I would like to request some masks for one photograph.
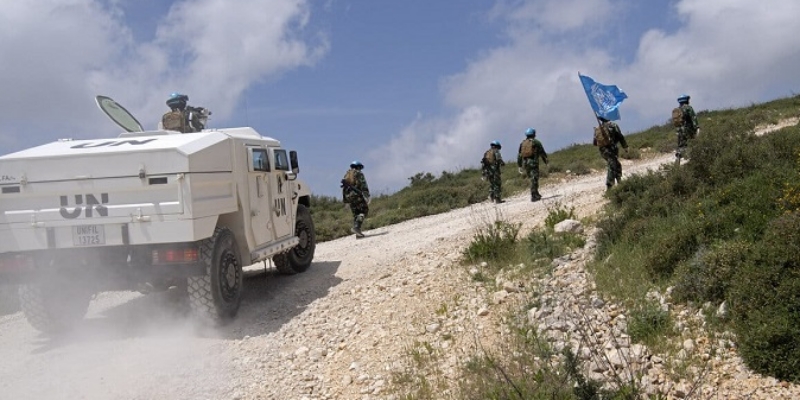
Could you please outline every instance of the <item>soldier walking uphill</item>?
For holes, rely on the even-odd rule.
[[[607,190],[620,181],[622,176],[622,167],[618,159],[619,155],[618,143],[627,151],[628,146],[619,126],[615,123],[603,117],[598,117],[599,126],[594,128],[594,136],[593,145],[597,146],[603,159],[607,162],[607,171],[606,184]]]
[[[500,142],[495,140],[496,141],[491,142],[490,147],[485,153],[481,161],[482,167],[482,175],[489,181],[490,189],[490,200],[498,204],[504,202],[501,197],[502,193],[501,167],[505,165],[500,152],[501,148]]]
[[[680,106],[672,110],[672,122],[676,129],[677,137],[677,144],[676,157],[679,163],[681,156],[685,158],[689,140],[695,138],[699,132],[699,126],[696,113],[693,108],[689,103],[690,95],[682,94],[677,99]]]
[[[528,128],[525,132],[526,137],[522,142],[519,147],[517,162],[520,174],[524,174],[531,179],[530,193],[532,202],[539,201],[542,197],[538,190],[539,184],[539,157],[543,160],[545,164],[548,164],[548,158],[541,142],[536,137],[536,130],[532,128]]]
[[[362,172],[364,165],[359,161],[354,161],[350,164],[350,168],[346,173],[341,181],[343,201],[348,203],[353,214],[353,226],[350,231],[356,234],[356,238],[363,238],[365,235],[361,232],[361,227],[369,211],[370,194],[366,179]]]

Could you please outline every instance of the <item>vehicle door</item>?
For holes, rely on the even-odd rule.
[[[294,206],[292,201],[294,200],[294,182],[289,179],[290,169],[290,164],[287,152],[285,149],[272,148],[272,154],[273,168],[270,174],[270,182],[272,201],[272,214],[275,238],[282,238],[294,234]]]
[[[271,166],[269,158],[269,152],[265,147],[247,146],[248,152],[249,165],[248,178],[250,207],[249,214],[251,219],[250,224],[252,233],[256,247],[274,239],[271,218],[271,208],[270,185],[269,183],[271,171]]]

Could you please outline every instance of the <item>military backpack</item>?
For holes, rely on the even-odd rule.
[[[611,145],[612,141],[610,133],[607,125],[602,123],[599,127],[594,127],[594,139],[595,145],[599,147],[603,147]]]
[[[525,139],[522,143],[520,151],[521,158],[534,158],[536,149],[535,144],[533,139]]]
[[[183,112],[179,110],[176,110],[165,113],[162,118],[162,123],[163,129],[168,130],[177,131],[185,133],[188,132],[187,126],[187,122]]]
[[[343,183],[350,186],[351,187],[355,187],[356,183],[357,183],[356,176],[356,170],[351,168],[347,171],[342,180]]]
[[[495,156],[493,149],[490,149],[485,152],[482,160],[482,164],[485,166],[493,165],[496,161]]]
[[[672,114],[671,118],[673,126],[677,128],[683,126],[684,122],[684,115],[683,110],[679,107],[677,107],[672,110]]]

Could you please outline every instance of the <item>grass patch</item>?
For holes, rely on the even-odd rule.
[[[669,311],[662,309],[659,304],[651,302],[646,302],[633,309],[629,310],[628,333],[633,341],[653,347],[669,333],[672,327],[670,315]]]
[[[487,225],[479,226],[473,236],[473,239],[465,250],[465,255],[468,260],[473,261],[491,261],[495,262],[502,261],[506,261],[513,257],[521,225],[520,223],[511,223],[501,220],[496,220]]]

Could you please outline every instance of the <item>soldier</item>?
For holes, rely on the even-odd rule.
[[[677,99],[680,107],[673,109],[672,116],[673,125],[675,126],[678,139],[676,154],[677,159],[679,162],[681,157],[686,155],[686,150],[689,139],[694,139],[699,132],[699,126],[696,114],[692,106],[689,104],[690,96],[682,93]]]
[[[356,238],[362,238],[365,236],[360,229],[364,220],[368,214],[369,209],[370,197],[369,189],[364,175],[361,171],[363,170],[364,166],[361,162],[356,160],[350,164],[350,168],[346,173],[341,181],[342,193],[344,203],[348,203],[353,214],[353,226],[351,230],[356,236]]]
[[[490,148],[485,152],[481,161],[482,167],[482,176],[489,180],[490,190],[489,200],[499,204],[504,202],[501,197],[502,193],[501,167],[505,165],[500,152],[501,146],[500,142],[496,140],[490,143]]]
[[[617,144],[620,144],[626,152],[628,147],[625,138],[617,124],[603,117],[598,117],[599,126],[595,128],[593,145],[597,146],[603,159],[607,162],[607,169],[606,186],[608,191],[616,183],[620,182],[622,175],[622,167],[619,161],[619,150]]]
[[[163,115],[161,123],[163,129],[177,131],[184,133],[199,132],[205,128],[205,121],[211,112],[201,107],[192,107],[187,105],[188,100],[188,96],[178,93],[172,93],[166,102],[167,105],[171,110]]]
[[[535,202],[541,199],[542,197],[538,190],[539,172],[539,157],[543,160],[545,164],[548,164],[548,157],[540,141],[536,138],[536,130],[532,128],[528,128],[525,132],[526,137],[522,142],[519,147],[517,162],[520,174],[528,176],[531,180],[531,185],[530,189],[531,197],[531,201]]]

